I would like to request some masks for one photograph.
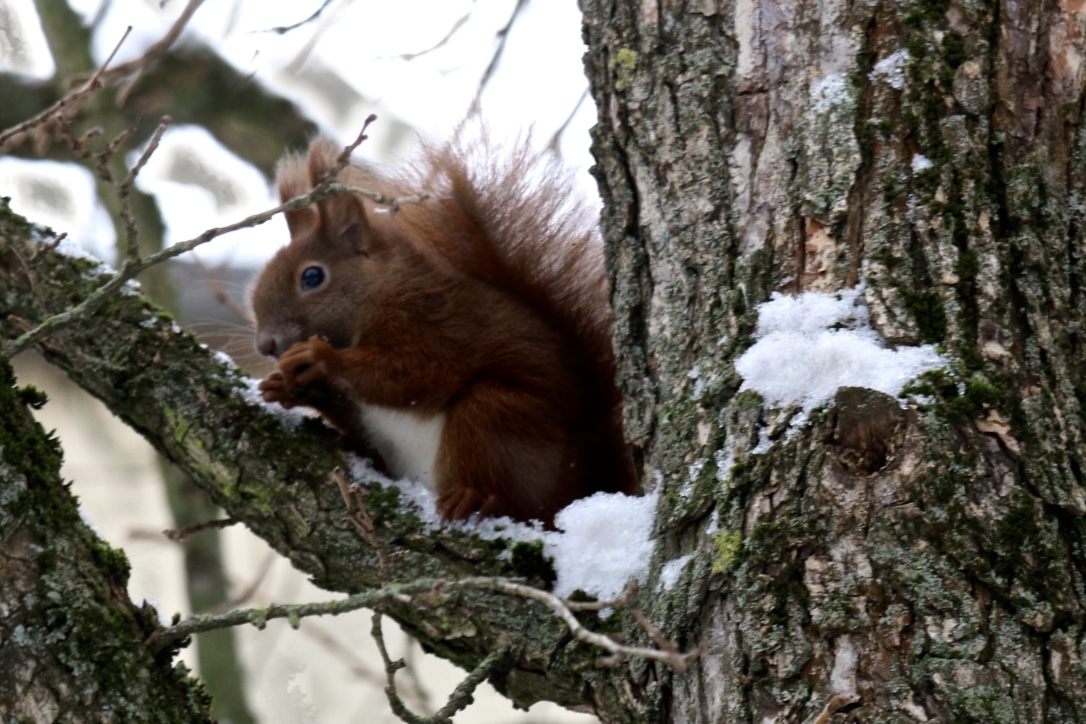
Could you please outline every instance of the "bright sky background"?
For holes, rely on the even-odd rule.
[[[345,142],[354,138],[369,112],[380,116],[358,154],[390,163],[409,149],[401,145],[391,149],[392,159],[381,148],[401,121],[432,137],[443,138],[464,116],[497,46],[497,33],[510,19],[516,0],[337,0],[321,19],[282,36],[267,29],[302,21],[321,5],[320,0],[208,0],[196,14],[183,41],[195,38],[213,46],[233,65],[295,101],[330,134]],[[580,16],[574,0],[533,0],[522,10],[509,36],[500,64],[482,96],[482,118],[503,138],[532,130],[536,144],[542,146],[573,112],[587,87],[581,62]],[[140,177],[144,189],[158,194],[168,227],[167,243],[189,238],[212,226],[227,223],[275,203],[265,181],[255,170],[228,154],[200,129],[179,127],[170,130],[166,141]],[[93,209],[89,174],[75,167],[33,166],[11,159],[0,159],[0,183],[17,209],[68,233],[103,256],[112,251],[112,232],[103,211]],[[134,29],[117,56],[119,61],[135,57],[167,30],[186,2],[171,0],[161,9],[158,0],[113,0],[94,39],[95,57],[103,61],[130,24]],[[213,242],[199,253],[205,261],[255,264],[286,240],[285,225],[280,220]],[[0,68],[47,76],[53,68],[30,3],[6,1],[17,11],[24,48],[0,48]],[[562,152],[568,164],[579,170],[579,179],[587,194],[594,194],[588,133],[596,112],[589,98],[582,105],[563,137]],[[203,187],[168,180],[175,153],[196,153],[207,170],[228,183],[238,203],[224,205]],[[314,45],[301,70],[304,75],[324,66],[339,74],[339,104],[328,101],[328,90],[292,77],[289,68],[309,42]],[[70,0],[89,19],[101,12],[102,0]],[[56,199],[57,178],[72,197],[53,209],[44,208],[43,199]],[[465,15],[467,19],[443,45],[407,62],[399,56],[433,49]]]

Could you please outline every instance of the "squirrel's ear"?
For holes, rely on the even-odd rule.
[[[320,212],[320,221],[326,238],[334,242],[346,243],[355,253],[370,255],[371,237],[362,200],[354,194],[344,193],[321,200],[318,204]]]
[[[311,189],[306,158],[293,153],[281,159],[277,166],[277,183],[281,202],[285,202],[295,197],[308,193]],[[310,236],[317,231],[320,221],[319,212],[312,205],[283,212],[292,238],[302,238]]]
[[[353,194],[345,193],[322,199],[318,204],[320,221],[325,238],[334,242],[344,241],[355,253],[370,254],[370,236],[367,226],[366,213],[361,198]],[[311,142],[308,153],[308,170],[309,182],[313,186],[319,183],[330,170],[336,166],[343,149],[328,137],[319,136]],[[343,178],[345,174],[341,170],[336,180],[342,182],[348,182]]]

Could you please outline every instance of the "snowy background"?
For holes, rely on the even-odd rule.
[[[358,155],[389,163],[409,153],[419,134],[443,139],[464,117],[499,46],[498,33],[510,21],[517,3],[510,0],[403,0],[394,3],[359,0],[334,2],[320,19],[285,34],[270,33],[271,28],[299,23],[321,6],[321,1],[209,0],[198,10],[180,42],[209,44],[234,66],[296,103],[328,133],[345,143],[354,139],[370,112],[379,115]],[[574,0],[537,0],[524,5],[509,32],[497,68],[480,96],[480,115],[497,135],[513,138],[530,129],[537,146],[543,146],[572,115],[560,146],[564,160],[577,170],[584,192],[594,195],[588,132],[596,117],[581,63],[580,15]],[[158,195],[170,243],[274,205],[270,185],[257,171],[229,153],[199,127],[173,127],[140,178],[143,190]],[[105,214],[93,204],[91,174],[78,166],[0,159],[0,183],[16,209],[64,230],[108,260],[113,254],[113,233]],[[135,58],[167,31],[185,3],[173,0],[160,7],[158,0],[70,1],[89,20],[103,13],[93,40],[95,60],[104,61],[131,24],[133,31],[118,51],[115,63]],[[31,3],[18,0],[0,0],[13,27],[0,32],[0,69],[48,78],[54,68]],[[271,239],[286,242],[285,225],[279,221],[212,242],[198,253],[212,264],[224,259],[255,266],[275,250]],[[206,169],[231,190],[236,202],[223,204],[204,188],[170,178],[179,154]]]

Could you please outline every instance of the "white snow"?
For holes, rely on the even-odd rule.
[[[683,570],[689,562],[694,556],[693,552],[682,556],[667,563],[663,566],[657,586],[657,590],[670,590],[678,580]]]
[[[933,346],[887,348],[878,334],[870,327],[868,311],[861,301],[862,289],[858,287],[832,295],[813,291],[795,297],[774,293],[770,301],[760,305],[755,344],[736,361],[736,369],[744,379],[741,390],[749,389],[759,392],[770,409],[798,405],[803,411],[803,419],[812,409],[828,403],[840,386],[855,386],[873,389],[897,397],[908,382],[923,372],[941,367],[946,363]]]
[[[544,530],[540,524],[524,524],[504,517],[452,522],[442,521],[437,513],[435,493],[423,484],[407,478],[395,480],[376,472],[369,460],[354,456],[351,467],[353,478],[372,480],[400,491],[401,500],[415,508],[421,520],[430,527],[444,527],[474,533],[489,539],[502,538],[517,542],[543,541],[545,555],[552,559],[557,578],[552,592],[566,598],[578,589],[602,601],[617,598],[631,579],[643,584],[647,579],[654,546],[652,532],[658,497],[656,493],[638,497],[619,494],[600,493],[575,501],[557,514],[553,531]]]
[[[618,494],[598,493],[587,498],[576,501],[557,514],[555,523],[560,532],[543,532],[544,552],[553,558],[557,577],[553,593],[566,598],[579,588],[601,601],[617,598],[631,578],[643,583],[648,575],[654,544],[652,531],[658,497],[656,493],[635,497]]]
[[[692,395],[694,400],[700,400],[704,394],[709,382],[715,380],[715,375],[711,376],[709,380],[703,379],[700,364],[696,364],[692,369],[687,372],[687,378],[694,381],[694,389]]]
[[[214,359],[221,364],[227,367],[236,369],[237,365],[231,356],[225,352],[221,351],[216,351],[212,354]]]
[[[933,165],[932,161],[925,156],[918,153],[913,156],[911,164],[912,170],[915,173],[931,168]]]
[[[127,296],[139,296],[141,293],[141,285],[139,281],[134,279],[129,279],[122,284],[118,291],[121,294]]]
[[[688,467],[688,480],[684,487],[692,487],[694,483],[698,480],[700,474],[708,460],[707,458],[701,458],[691,463]],[[683,494],[682,489],[679,494],[683,497],[689,497],[690,493]]]
[[[63,255],[74,258],[89,261],[98,265],[97,273],[109,273],[113,271],[103,260],[88,251],[69,236],[65,236],[58,241],[56,251]]]
[[[262,407],[275,416],[289,429],[295,429],[306,417],[319,417],[318,413],[308,408],[300,406],[289,409],[284,408],[277,403],[266,403],[258,387],[261,380],[249,377],[239,376],[239,381],[243,386],[239,391],[240,396],[251,404]]]
[[[95,535],[100,539],[105,540],[105,536],[102,531],[91,519],[88,515],[85,508],[81,502],[79,502],[77,508],[83,523],[92,530]]]
[[[873,82],[883,79],[893,88],[899,90],[903,88],[905,80],[904,73],[904,66],[910,57],[907,50],[902,49],[893,53],[882,60],[877,62],[869,74],[869,79]]]

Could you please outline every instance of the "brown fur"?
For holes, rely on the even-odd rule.
[[[358,195],[340,195],[287,214],[292,242],[274,257],[255,283],[252,298],[261,352],[279,357],[278,369],[260,384],[266,400],[313,407],[343,432],[352,448],[367,449],[368,438],[358,419],[356,401],[423,415],[445,413],[435,476],[440,514],[457,519],[476,513],[552,522],[555,513],[573,500],[599,491],[634,493],[636,482],[621,428],[621,399],[615,386],[609,310],[600,244],[594,229],[553,167],[521,146],[502,164],[485,145],[453,144],[427,149],[414,167],[398,176],[352,165],[339,174],[340,181],[397,196],[425,192],[429,200],[402,205],[395,213],[378,212]],[[279,165],[279,189],[284,200],[308,191],[334,163],[340,149],[326,139],[316,139],[305,157],[288,157]],[[320,263],[330,276],[324,287],[306,292],[299,285],[303,269]]]

